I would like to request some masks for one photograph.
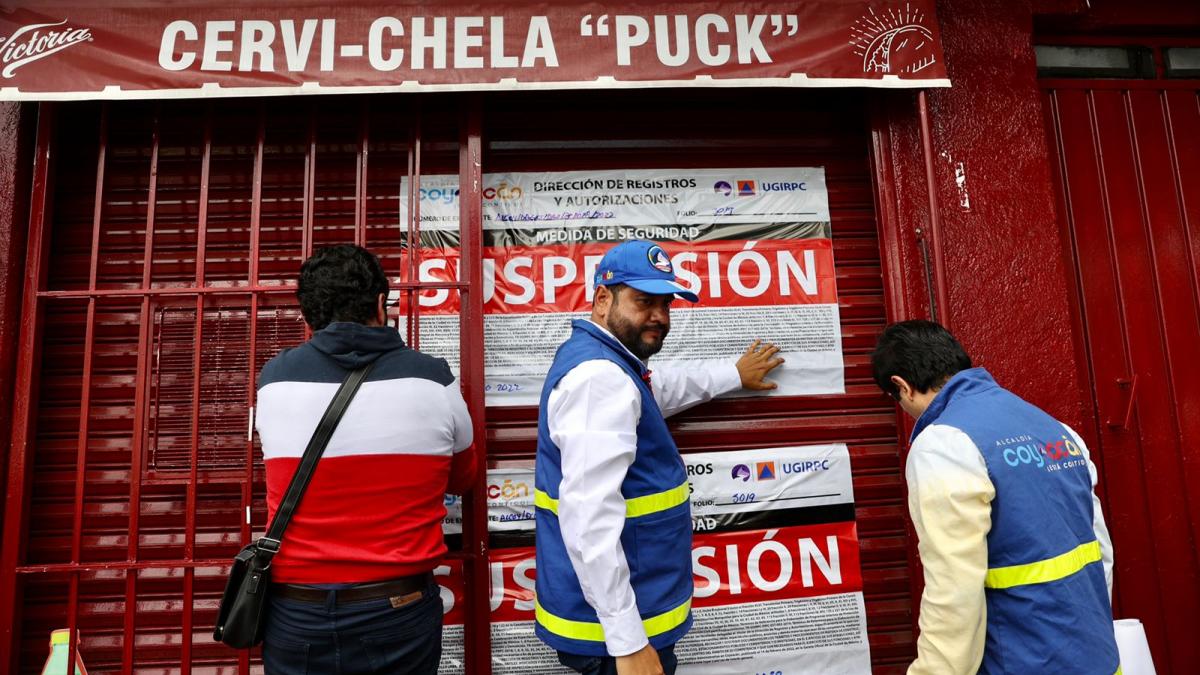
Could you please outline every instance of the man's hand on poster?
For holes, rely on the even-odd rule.
[[[764,343],[756,339],[735,364],[740,376],[743,388],[756,391],[763,391],[777,389],[777,383],[765,381],[767,374],[784,362],[783,358],[775,356],[781,349],[772,343]]]
[[[616,657],[616,668],[618,675],[665,675],[658,653],[651,645],[647,644],[643,649],[628,655]]]

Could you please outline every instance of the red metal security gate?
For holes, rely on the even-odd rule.
[[[674,436],[683,453],[842,442],[850,447],[872,662],[877,673],[903,673],[914,654],[912,581],[909,574],[904,484],[898,448],[896,406],[873,384],[868,357],[889,313],[872,183],[869,110],[870,95],[845,91],[748,90],[725,92],[680,92],[515,94],[488,97],[483,122],[485,172],[681,168],[824,166],[828,188],[846,380],[845,395],[718,400],[670,419]],[[492,460],[532,459],[536,440],[536,411],[532,408],[488,408],[489,454]]]
[[[403,230],[398,221],[401,178],[431,171],[463,175],[463,249],[468,260],[459,283],[398,285],[409,300],[421,288],[460,293],[462,380],[483,449],[483,421],[478,119],[454,100],[426,101],[361,99],[345,100],[196,103],[46,105],[41,109],[13,444],[0,581],[0,635],[14,672],[38,672],[53,628],[80,630],[85,661],[92,672],[249,672],[250,656],[212,642],[211,629],[230,556],[266,528],[261,453],[251,432],[255,374],[279,349],[302,342],[308,332],[293,298],[299,264],[318,245],[355,242],[374,249],[394,280],[419,257],[416,219]],[[463,557],[475,613],[487,610],[481,488],[467,497]],[[486,623],[469,626],[469,661],[488,657]]]
[[[1114,540],[1116,572],[1114,607],[1117,617],[1135,617],[1144,621],[1158,673],[1192,673],[1200,658],[1200,490],[1200,361],[1194,356],[1200,337],[1200,166],[1195,139],[1200,138],[1200,93],[1196,81],[1044,79],[1046,107],[1059,170],[1061,208],[1068,225],[1080,299],[1080,324],[1093,386],[1096,427],[1084,436],[1095,444],[1109,526]]]
[[[18,591],[17,656],[23,673],[39,668],[50,629],[78,625],[88,666],[98,672],[244,672],[251,662],[212,642],[209,633],[225,562],[264,522],[261,470],[255,446],[247,437],[254,373],[275,350],[305,337],[290,285],[304,254],[318,244],[357,241],[380,253],[393,277],[413,278],[404,241],[419,241],[398,228],[398,190],[405,174],[461,174],[465,223],[479,223],[480,158],[485,171],[824,166],[828,185],[846,375],[844,396],[724,400],[689,411],[672,425],[684,452],[838,442],[850,445],[872,656],[877,672],[902,672],[913,654],[913,599],[895,406],[871,382],[868,354],[888,314],[871,172],[867,96],[853,91],[744,91],[728,92],[519,93],[476,99],[422,95],[418,122],[414,98],[386,96],[174,104],[59,105],[57,125],[42,128],[29,284],[14,459],[0,583],[0,595]],[[481,499],[476,499],[467,540],[468,655],[471,675],[487,673],[487,563]],[[463,236],[470,275],[449,290],[464,293],[463,374],[477,427],[482,424],[482,310],[472,279],[480,279],[480,241]],[[531,408],[493,408],[479,430],[491,462],[533,458],[536,411]],[[482,108],[482,129],[459,123]]]

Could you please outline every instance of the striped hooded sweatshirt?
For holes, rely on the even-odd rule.
[[[265,461],[269,517],[273,517],[319,420],[348,372],[373,361],[373,368],[341,420],[290,523],[273,564],[273,581],[306,584],[372,582],[431,571],[446,552],[441,526],[445,513],[445,492],[461,493],[475,472],[471,422],[458,385],[445,360],[428,356],[406,346],[396,329],[336,321],[298,347],[282,351],[265,365],[258,379],[256,425]]]

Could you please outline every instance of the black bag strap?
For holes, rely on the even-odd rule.
[[[347,408],[372,367],[371,363],[348,374],[338,389],[317,426],[264,537],[257,541],[258,555],[264,556],[266,564],[278,552],[282,537],[314,473],[317,464]]]

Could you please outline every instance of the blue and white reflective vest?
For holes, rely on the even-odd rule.
[[[979,673],[989,675],[1038,673],[1104,675],[1120,672],[1107,585],[1093,523],[1092,485],[1086,458],[1066,427],[1046,413],[997,385],[984,368],[960,371],[947,382],[915,425],[913,439],[930,425],[944,425],[963,431],[982,455],[996,493],[991,505],[991,528],[987,537],[988,570],[985,582],[987,610],[986,645]]]
[[[641,392],[641,411],[638,426],[636,456],[620,489],[626,501],[627,519],[620,539],[630,569],[630,580],[649,641],[657,650],[678,642],[691,627],[691,601],[693,590],[691,554],[692,526],[686,469],[649,385],[643,379],[646,367],[613,338],[589,322],[575,320],[571,337],[559,347],[541,394],[535,485],[536,525],[536,635],[553,649],[580,655],[607,656],[604,631],[593,608],[586,601],[564,545],[557,515],[559,488],[562,479],[560,450],[550,438],[546,416],[549,393],[572,368],[586,361],[604,359],[621,366]]]

